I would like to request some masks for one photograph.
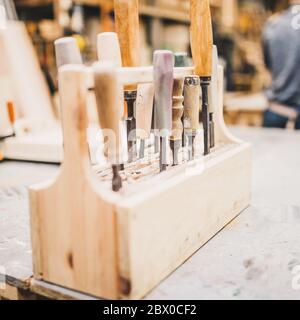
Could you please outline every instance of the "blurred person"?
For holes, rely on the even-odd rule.
[[[295,123],[295,129],[300,130],[300,0],[290,0],[289,8],[281,14],[270,18],[265,27],[263,34],[263,44],[265,63],[272,76],[272,81],[271,85],[266,92],[269,103],[269,108],[264,115],[263,127],[274,128],[286,128],[289,122]]]

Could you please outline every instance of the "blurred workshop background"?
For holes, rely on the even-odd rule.
[[[233,124],[251,126],[262,126],[263,112],[269,106],[263,91],[270,82],[270,76],[264,64],[262,45],[262,31],[267,19],[288,7],[288,0],[211,0],[214,29],[214,38],[219,50],[219,54],[226,71],[225,117],[227,124]],[[77,40],[86,63],[94,61],[96,57],[96,37],[99,32],[108,31],[114,31],[113,0],[14,0],[0,0],[7,10],[9,19],[19,19],[25,22],[28,31],[30,35],[52,95],[56,96],[57,80],[53,42],[57,38],[66,35],[73,35]],[[189,0],[140,0],[141,28],[141,58],[144,65],[150,64],[153,50],[160,48],[169,49],[175,51],[190,51],[189,44]]]

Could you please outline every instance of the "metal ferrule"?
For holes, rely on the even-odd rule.
[[[189,86],[199,86],[200,84],[200,78],[197,76],[187,76],[189,77],[185,77],[184,84],[184,85]]]

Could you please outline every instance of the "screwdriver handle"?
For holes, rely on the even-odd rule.
[[[200,81],[199,76],[191,76],[185,78],[184,89],[184,128],[186,132],[191,134],[196,132],[199,128],[199,123],[200,101]]]
[[[82,59],[79,48],[76,41],[73,37],[66,37],[58,39],[54,42],[56,59],[57,68],[59,68],[64,65],[71,64],[83,64]]]
[[[116,67],[122,67],[122,62],[120,46],[118,36],[116,33],[112,32],[106,32],[98,34],[97,39],[97,52],[98,60],[101,61],[111,61],[115,66]]]
[[[173,96],[172,117],[172,134],[170,138],[172,140],[182,140],[183,126],[181,119],[183,115],[184,110],[183,105],[183,91],[184,79],[176,79],[174,80],[173,91]]]
[[[191,22],[190,29],[190,38],[193,60],[196,74],[201,77],[211,77],[212,71],[212,57],[213,35],[211,15],[210,6],[209,0],[190,0],[190,18]]]
[[[155,134],[162,137],[164,136],[168,136],[171,134],[172,126],[172,104],[173,82],[174,57],[172,51],[162,50],[158,50],[154,52],[153,64],[154,70],[155,105],[154,116],[154,127],[157,133]]]
[[[139,52],[139,21],[138,0],[114,0],[115,20],[116,31],[118,35],[120,43],[121,50],[122,62],[124,67],[134,67],[140,65]]]
[[[105,150],[105,154],[112,164],[120,164],[120,159],[119,153],[120,151],[120,134],[119,130],[120,120],[120,116],[118,100],[119,95],[122,90],[122,86],[119,84],[116,67],[110,62],[104,61],[102,62],[97,62],[93,65],[95,86],[95,92],[98,114],[100,125],[104,132],[103,132],[105,139],[107,149]]]
[[[12,101],[8,101],[7,104],[7,111],[10,123],[12,125],[14,124],[16,119],[15,118],[15,114],[14,105]]]
[[[209,113],[213,113],[217,110],[218,106],[218,96],[217,91],[218,93],[218,53],[217,46],[214,45],[212,51],[212,73],[211,82],[209,88],[208,87],[209,93]]]

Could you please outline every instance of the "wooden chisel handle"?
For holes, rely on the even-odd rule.
[[[184,128],[186,132],[191,134],[196,132],[199,128],[199,123],[200,101],[200,80],[198,76],[191,76],[185,78],[184,91]]]
[[[98,60],[101,62],[110,62],[114,66],[118,68],[122,67],[122,62],[120,46],[118,36],[116,33],[112,32],[105,32],[107,33],[102,33],[98,34],[97,39],[97,50]],[[123,94],[124,93],[120,92],[118,107],[119,106],[120,117],[120,121],[124,114],[124,109]]]
[[[116,33],[112,32],[106,32],[98,34],[97,39],[97,52],[98,60],[101,61],[111,61],[114,65],[116,67],[122,67],[122,61],[120,47],[118,36]]]
[[[118,97],[122,88],[118,81],[116,69],[111,62],[104,61],[102,62],[98,62],[93,65],[95,86],[95,94],[97,103],[98,115],[101,128],[104,130],[104,134],[107,145],[106,155],[112,164],[119,164],[120,160],[119,154],[120,150],[120,134],[119,130],[120,120],[119,104]]]
[[[65,37],[59,39],[54,42],[55,47],[55,51],[57,68],[58,68],[64,65],[71,64],[82,64],[82,59],[79,48],[75,39],[71,37]]]
[[[173,79],[174,57],[171,51],[162,50],[154,51],[153,67],[154,65],[154,77],[155,99],[154,124],[155,130],[160,132],[156,135],[164,136],[168,136],[171,134],[172,126],[172,105]]]
[[[183,104],[183,91],[184,79],[176,79],[174,80],[173,91],[173,96],[172,117],[172,134],[170,138],[172,140],[182,140],[183,126],[181,119],[184,111]]]
[[[148,84],[144,84],[138,85],[137,91],[136,110],[137,137],[141,139],[146,139],[150,137],[151,129],[151,123],[153,110],[154,96],[154,86],[152,82]]]
[[[211,15],[210,6],[209,0],[190,0],[190,18],[191,22],[190,29],[190,38],[193,60],[195,68],[195,72],[198,76],[203,77],[211,77],[212,73],[212,57],[213,35]]]
[[[121,49],[122,61],[124,67],[132,67],[140,65],[139,52],[139,19],[138,4],[138,0],[114,0],[115,16],[116,31],[119,37],[120,45]]]

